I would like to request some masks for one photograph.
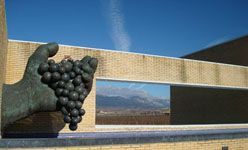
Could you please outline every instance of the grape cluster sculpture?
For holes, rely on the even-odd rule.
[[[91,90],[94,74],[97,68],[98,60],[89,56],[85,56],[82,60],[64,59],[61,62],[57,63],[52,59],[51,59],[46,62],[40,64],[38,69],[38,73],[42,76],[41,81],[46,84],[53,89],[58,99],[57,104],[58,108],[64,116],[64,122],[69,124],[69,128],[73,131],[77,129],[77,124],[81,122],[82,117],[85,113],[85,109],[81,109],[85,99]]]
[[[82,121],[82,117],[85,113],[84,109],[82,109],[82,106],[86,97],[91,91],[94,74],[97,68],[98,60],[89,56],[85,56],[82,60],[73,60],[70,58],[66,58],[57,63],[53,59],[48,60],[49,57],[54,57],[59,50],[59,46],[56,42],[49,43],[40,45],[29,58],[22,79],[13,84],[4,84],[2,92],[1,126],[1,130],[3,130],[16,121],[24,118],[38,112],[48,112],[61,111],[64,117],[64,122],[69,123],[69,127],[72,131],[77,129],[77,124]]]

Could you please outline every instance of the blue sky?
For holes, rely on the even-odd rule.
[[[10,39],[44,42],[55,41],[62,44],[109,49],[116,49],[126,51],[159,55],[177,57],[235,38],[248,34],[248,8],[248,0],[242,0],[181,0],[72,0],[74,1],[64,0],[6,0],[6,9],[8,29],[8,35]],[[164,93],[163,89],[160,93]]]
[[[170,86],[166,84],[156,84],[150,83],[132,82],[125,82],[115,81],[101,80],[97,80],[97,87],[105,87],[107,88],[111,86],[111,87],[118,88],[123,88],[124,91],[126,87],[132,90],[141,90],[145,91],[151,95],[155,97],[169,99],[170,97]]]

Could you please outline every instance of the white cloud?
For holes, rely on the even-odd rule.
[[[126,30],[125,31],[124,22],[124,18],[122,13],[120,9],[121,5],[119,0],[110,0],[109,3],[109,11],[108,16],[110,20],[111,28],[111,36],[114,43],[115,47],[117,50],[128,51],[130,50],[131,43],[130,38]]]
[[[146,84],[142,84],[138,85],[140,84],[131,83],[130,85],[129,83],[128,89],[140,90],[144,88]]]
[[[138,90],[143,89],[144,88],[146,84],[142,84],[134,89]]]
[[[135,87],[135,83],[130,83],[132,84],[129,84],[128,88],[131,89],[134,85]]]

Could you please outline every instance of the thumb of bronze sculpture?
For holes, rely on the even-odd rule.
[[[48,57],[54,56],[58,51],[59,47],[57,43],[49,43],[39,46],[36,50],[29,58],[23,78],[17,83],[10,85],[5,84],[3,87],[2,112],[2,129],[11,123],[28,116],[36,112],[45,111],[61,111],[64,117],[63,119],[65,123],[70,123],[69,127],[72,131],[77,129],[77,124],[81,122],[82,118],[86,111],[82,107],[85,99],[91,90],[95,71],[96,71],[98,60],[95,58],[87,56],[80,60],[64,59],[57,63],[52,59],[48,60]]]

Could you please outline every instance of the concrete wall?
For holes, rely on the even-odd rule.
[[[5,70],[7,54],[7,33],[6,24],[5,9],[5,5],[4,0],[0,0],[0,107],[1,109],[2,95],[2,86],[5,80]],[[0,118],[1,116],[1,110],[0,112]],[[1,121],[0,123],[0,129],[1,127]],[[1,135],[1,130],[0,132],[0,137]]]
[[[247,115],[248,115],[248,90],[231,90],[204,88],[195,88],[171,86],[171,97],[172,101],[171,108],[171,124],[190,124],[223,123],[248,123]],[[248,35],[225,43],[202,50],[188,55],[183,57],[183,58],[208,61],[247,66],[248,65],[248,61],[247,57],[248,53]],[[229,75],[229,72],[226,72],[226,75]]]
[[[241,138],[237,139],[230,139],[216,140],[196,141],[173,142],[161,143],[157,143],[137,144],[129,144],[109,145],[89,146],[84,146],[64,147],[47,147],[37,148],[33,147],[32,150],[45,150],[43,149],[50,150],[222,150],[222,147],[228,146],[228,150],[247,150],[248,148],[248,139],[246,138]],[[25,149],[26,150],[28,148],[23,148],[23,150]],[[20,149],[22,148],[18,148],[18,150]]]

